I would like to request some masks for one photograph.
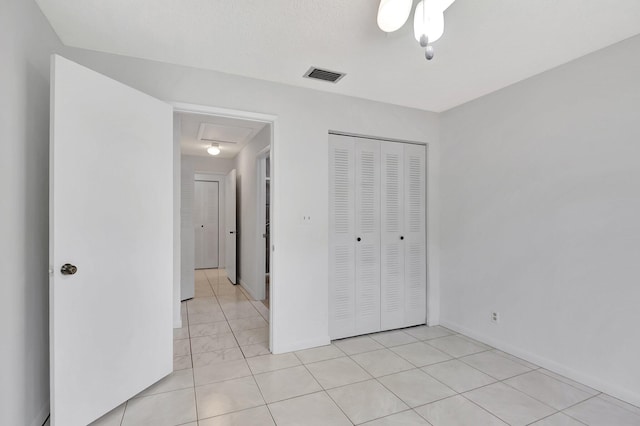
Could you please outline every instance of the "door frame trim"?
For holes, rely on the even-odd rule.
[[[426,146],[430,143],[421,141],[414,141],[399,139],[366,135],[359,134],[341,131],[329,130],[328,134],[331,135],[351,137],[357,138],[374,140],[379,141],[401,143],[405,144],[422,145]]]
[[[261,281],[261,276],[264,276],[266,267],[266,249],[263,234],[267,231],[265,222],[266,210],[265,206],[266,198],[266,191],[263,183],[266,183],[266,166],[265,161],[268,156],[270,159],[271,143],[256,154],[256,170],[257,186],[258,190],[256,191],[257,203],[256,240],[256,278]],[[263,298],[266,298],[265,283],[263,282],[261,288],[263,289],[257,294]],[[273,188],[270,185],[270,194]],[[271,223],[271,210],[269,216]],[[271,300],[269,294],[269,301]]]
[[[271,129],[270,141],[271,179],[274,179],[274,172],[277,159],[276,155],[279,136],[278,115],[246,111],[220,107],[194,104],[174,101],[165,101],[172,106],[174,112],[210,115],[229,118],[243,119],[261,122],[269,124]],[[270,276],[269,315],[269,350],[273,353],[279,353],[278,334],[278,318],[274,313],[276,308],[278,297],[277,288],[274,284],[277,275],[277,271],[274,267],[275,249],[278,239],[277,233],[271,233]],[[275,188],[272,184],[270,188],[271,193],[270,202],[270,216],[271,228],[277,222],[275,214],[277,208]],[[175,202],[179,202],[179,198]]]

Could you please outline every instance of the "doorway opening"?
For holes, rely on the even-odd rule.
[[[258,180],[257,184],[259,189],[257,193],[258,221],[257,226],[260,231],[262,238],[257,241],[257,275],[263,280],[264,288],[263,298],[262,302],[268,309],[270,306],[270,276],[271,230],[270,218],[271,188],[271,169],[270,146],[265,148],[256,155],[256,165],[258,172]]]
[[[181,315],[188,328],[188,333],[176,333],[191,338],[201,333],[217,343],[236,347],[244,357],[248,357],[271,353],[273,290],[266,285],[273,282],[271,247],[271,223],[273,186],[271,179],[272,142],[275,117],[182,104],[174,104],[174,140],[180,148],[181,286]],[[219,154],[214,156],[207,152],[212,145],[219,149]],[[218,348],[214,345],[212,351],[232,348]],[[192,362],[203,356],[192,357]]]

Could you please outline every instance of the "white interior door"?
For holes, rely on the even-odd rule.
[[[329,329],[331,339],[342,338],[356,334],[355,289],[355,153],[353,138],[335,135],[329,135],[329,256]]]
[[[404,143],[382,142],[381,147],[381,330],[405,327],[405,281],[404,276],[405,270],[404,235]]]
[[[195,181],[194,218],[195,250],[195,269],[213,268],[217,268],[219,264],[219,237],[218,233],[219,221],[219,186],[218,182],[212,181]]]
[[[404,205],[405,239],[405,321],[404,326],[422,324],[426,323],[426,188],[426,148],[421,145],[405,144],[404,165],[405,197]]]
[[[172,108],[167,104],[61,57],[55,55],[52,60],[50,186],[50,345],[51,422],[53,426],[85,426],[172,371],[173,185]],[[76,265],[77,271],[68,266],[64,275],[61,267],[66,264]]]
[[[226,229],[225,240],[225,268],[228,279],[234,284],[236,284],[236,248],[237,244],[236,213],[236,170],[234,169],[226,176],[225,183],[225,225]]]
[[[355,250],[356,320],[356,334],[362,334],[380,331],[381,308],[380,303],[380,177],[380,141],[355,138],[355,223],[356,237]]]

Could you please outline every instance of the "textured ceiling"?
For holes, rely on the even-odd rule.
[[[108,0],[36,0],[64,43],[70,46],[214,70],[433,111],[445,110],[640,33],[640,0],[457,0],[445,13],[445,34],[435,45],[436,58],[428,63],[412,35],[411,21],[396,33],[384,34],[376,27],[377,0]],[[348,73],[337,85],[303,79],[302,75],[311,65]]]

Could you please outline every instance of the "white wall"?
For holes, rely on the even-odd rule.
[[[428,175],[429,195],[429,272],[430,292],[428,317],[432,324],[438,321],[437,298],[438,279],[437,240],[438,119],[436,114],[423,111],[220,73],[70,48],[70,58],[161,99],[277,115],[272,170],[278,186],[273,202],[274,211],[272,240],[275,250],[272,274],[276,294],[271,301],[273,308],[273,351],[281,352],[328,343],[328,271],[328,130],[335,130],[386,137],[430,142]],[[299,225],[302,215],[315,216],[315,220],[307,226]]]
[[[34,2],[21,0],[3,0],[0,9],[0,51],[3,57],[0,69],[0,191],[2,198],[0,205],[0,266],[2,273],[0,284],[0,342],[0,425],[40,426],[47,416],[49,408],[48,273],[48,231],[49,145],[49,68],[50,54],[61,46],[56,36]]]
[[[238,258],[237,268],[240,282],[255,300],[264,299],[264,277],[261,281],[258,276],[258,263],[256,258],[257,222],[258,204],[257,206],[258,188],[257,164],[256,155],[271,143],[271,126],[267,125],[248,143],[236,157],[237,182],[238,228]]]
[[[442,323],[635,404],[640,403],[640,235],[640,37],[636,37],[442,114],[441,195]],[[500,324],[490,322],[490,312],[500,312]]]
[[[183,156],[183,161],[189,161],[195,173],[205,173],[226,175],[236,166],[235,158],[221,158],[198,156]]]

